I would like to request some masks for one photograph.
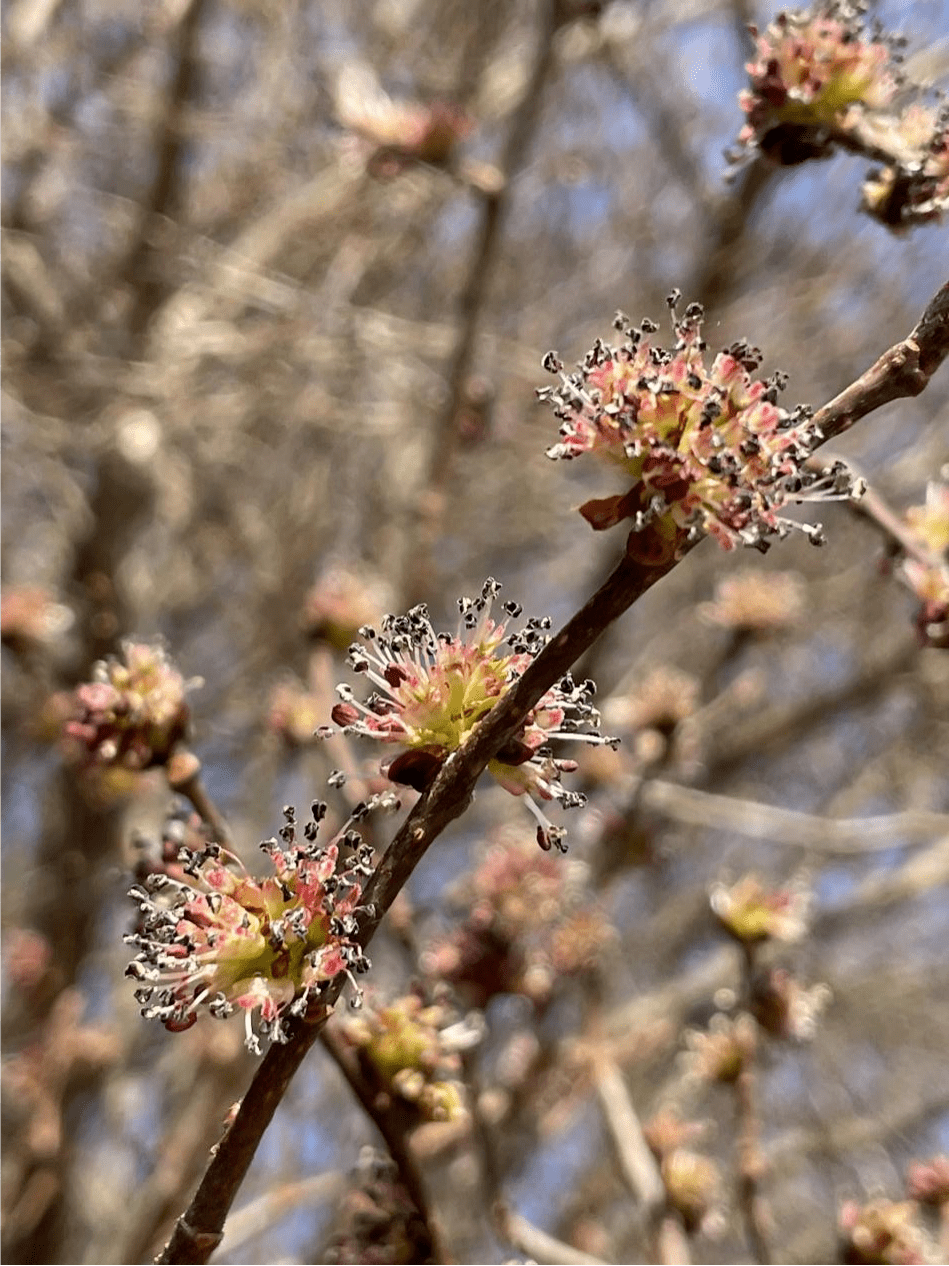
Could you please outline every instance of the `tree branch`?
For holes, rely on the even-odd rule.
[[[815,414],[813,421],[826,441],[839,436],[872,411],[896,399],[917,396],[925,389],[933,375],[949,354],[949,281],[937,291],[911,334],[890,348],[863,374]]]
[[[476,782],[488,763],[532,707],[618,617],[681,560],[691,547],[684,547],[653,568],[625,556],[601,587],[551,641],[457,751],[447,758],[428,792],[420,799],[381,860],[366,889],[358,940],[365,947],[392,903],[434,840],[469,804]],[[221,1238],[225,1218],[263,1134],[296,1071],[318,1034],[343,988],[339,976],[327,988],[323,1001],[310,1017],[288,1024],[288,1042],[273,1045],[262,1061],[234,1119],[217,1148],[192,1203],[177,1224],[159,1262],[206,1262]],[[814,416],[825,440],[840,434],[878,406],[903,396],[920,394],[949,351],[949,286],[943,285],[908,338],[887,351],[866,373]]]

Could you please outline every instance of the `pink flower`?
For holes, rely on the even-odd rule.
[[[748,120],[738,139],[743,146],[757,144],[781,162],[796,162],[828,152],[822,145],[822,130],[828,129],[846,127],[849,111],[885,108],[892,100],[902,80],[891,45],[877,30],[868,39],[863,27],[864,4],[846,0],[822,0],[809,9],[780,13],[761,35],[752,27],[756,42],[756,58],[746,65],[751,87],[739,93],[739,102]]]
[[[161,644],[126,641],[122,646],[123,658],[111,657],[96,664],[93,669],[93,681],[78,686],[73,695],[71,717],[62,725],[66,749],[79,760],[98,765],[113,765],[136,771],[166,764],[174,748],[185,736],[189,714],[185,696],[189,684],[172,664]]]
[[[246,1045],[258,1053],[260,1035],[283,1042],[285,1016],[304,1014],[324,983],[339,975],[368,970],[368,962],[354,938],[363,877],[371,873],[371,850],[351,827],[377,804],[361,804],[331,843],[320,848],[315,841],[326,806],[318,800],[299,844],[293,807],[285,808],[286,824],[280,831],[283,847],[274,837],[260,846],[274,864],[273,876],[254,879],[235,856],[214,843],[199,851],[181,848],[182,878],[159,871],[131,889],[144,917],[141,930],[124,938],[139,951],[126,973],[141,983],[136,995],[146,1018],[159,1018],[171,1032],[190,1028],[203,1006],[215,1017],[227,1017],[237,1008],[245,1011]],[[347,864],[338,869],[340,844],[355,851]]]
[[[495,623],[490,612],[501,585],[489,578],[478,598],[459,600],[460,624],[456,633],[435,633],[424,604],[401,616],[386,616],[380,634],[368,625],[359,631],[364,642],[351,645],[348,661],[354,672],[366,675],[377,690],[362,704],[347,684],[336,687],[341,700],[333,710],[331,719],[345,731],[398,746],[404,750],[382,769],[391,781],[423,791],[431,784],[447,756],[456,751],[546,644],[550,620],[530,620],[520,633],[508,634],[508,622],[521,614],[517,604],[504,603],[505,618]],[[562,846],[564,830],[551,824],[533,798],[558,801],[566,809],[584,804],[585,796],[562,788],[561,775],[576,769],[576,762],[553,757],[550,741],[568,739],[598,744],[616,742],[598,734],[599,716],[591,703],[595,688],[590,680],[578,685],[568,674],[539,701],[487,768],[507,791],[522,797],[538,821],[537,838],[542,847]],[[328,728],[320,732],[325,737],[333,732]]]
[[[819,525],[795,524],[778,514],[786,503],[809,499],[835,499],[856,494],[842,466],[816,476],[804,463],[819,441],[806,407],[789,413],[776,403],[786,379],[779,372],[766,381],[751,378],[762,354],[745,342],[735,343],[706,366],[701,328],[704,314],[700,304],[689,304],[682,319],[675,316],[678,291],[668,298],[677,343],[668,351],[652,340],[658,326],[645,320],[637,330],[619,313],[615,325],[627,338],[618,349],[599,340],[574,374],[566,374],[554,352],[545,357],[545,367],[561,376],[561,386],[539,390],[540,397],[549,400],[561,422],[559,442],[547,451],[552,459],[572,459],[592,451],[621,471],[628,491],[584,504],[580,511],[597,531],[631,519],[630,549],[647,526],[673,549],[683,533],[690,538],[706,532],[727,549],[743,543],[766,551],[770,535],[786,536],[793,527],[804,531],[815,545],[824,541]]]

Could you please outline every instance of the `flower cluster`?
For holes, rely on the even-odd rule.
[[[541,1004],[549,997],[557,979],[591,972],[615,938],[615,931],[604,911],[589,902],[585,884],[586,868],[580,863],[560,864],[513,838],[503,838],[489,848],[478,868],[459,882],[452,895],[453,903],[466,913],[448,935],[433,942],[422,955],[425,972],[456,987],[475,1007],[484,1008],[492,996],[513,992]]]
[[[800,940],[806,932],[810,897],[802,884],[797,883],[788,888],[775,890],[767,888],[755,874],[748,874],[733,885],[718,884],[711,890],[710,903],[713,913],[723,928],[740,943],[753,944],[767,940],[794,942]]]
[[[713,1083],[732,1083],[754,1062],[757,1044],[757,1030],[754,1020],[746,1013],[740,1013],[733,1018],[719,1012],[712,1017],[707,1032],[691,1030],[684,1035],[688,1049],[682,1061],[691,1080]]]
[[[267,729],[280,738],[290,750],[311,744],[322,713],[323,700],[318,693],[309,689],[299,680],[289,677],[273,686],[268,703]]]
[[[927,1161],[914,1162],[910,1165],[907,1176],[907,1188],[909,1195],[919,1203],[936,1208],[949,1210],[949,1154],[936,1154]]]
[[[32,648],[50,646],[70,628],[74,621],[74,615],[70,608],[57,602],[49,592],[38,586],[13,585],[5,586],[0,594],[0,638],[3,644],[20,653]]]
[[[618,349],[598,340],[577,371],[568,375],[554,352],[545,357],[545,368],[561,377],[560,387],[540,389],[539,396],[552,402],[560,422],[560,441],[547,451],[552,459],[572,459],[590,451],[602,455],[621,470],[630,487],[622,494],[587,502],[580,511],[597,531],[629,519],[633,524],[627,550],[644,562],[675,554],[684,541],[707,531],[728,549],[743,543],[766,551],[770,535],[786,536],[791,527],[801,528],[816,545],[824,540],[819,526],[796,524],[778,515],[782,506],[793,501],[859,496],[842,464],[818,474],[804,464],[820,439],[805,406],[789,413],[775,403],[786,377],[778,372],[765,381],[750,377],[762,358],[759,350],[742,341],[717,355],[710,369],[705,363],[701,304],[690,304],[680,320],[676,315],[678,291],[668,297],[677,342],[671,351],[655,345],[656,324],[646,320],[636,329],[619,313],[614,326],[627,337]]]
[[[916,621],[921,640],[927,645],[949,646],[949,481],[934,481],[928,485],[925,505],[908,509],[906,516],[908,528],[921,547],[923,555],[928,551],[929,559],[922,556],[905,557],[899,569],[903,579],[921,602]]]
[[[882,1197],[861,1205],[854,1201],[847,1201],[840,1210],[839,1219],[841,1261],[848,1263],[889,1266],[907,1266],[932,1260],[928,1238],[918,1220],[918,1206],[912,1201],[893,1201]]]
[[[401,746],[403,751],[382,769],[391,781],[423,791],[431,784],[446,758],[458,748],[546,645],[550,621],[532,618],[521,632],[508,633],[508,623],[522,612],[516,603],[504,603],[502,621],[492,619],[492,604],[501,586],[489,578],[477,598],[459,600],[460,619],[457,633],[435,633],[424,605],[415,606],[406,616],[386,616],[380,633],[368,625],[359,631],[363,642],[351,645],[347,661],[354,672],[366,675],[376,689],[362,704],[347,684],[336,687],[341,700],[332,711],[332,720],[346,732]],[[524,719],[516,733],[487,765],[490,773],[508,792],[523,797],[537,820],[537,838],[542,848],[563,847],[564,830],[551,824],[533,797],[569,808],[583,805],[585,796],[562,788],[561,775],[576,770],[576,761],[554,758],[550,744],[553,740],[570,739],[599,744],[616,742],[598,734],[599,715],[592,705],[594,686],[589,680],[578,685],[568,674],[549,690]],[[326,738],[333,730],[325,728],[317,733]]]
[[[375,571],[364,565],[354,566],[338,564],[325,571],[307,594],[301,616],[301,625],[306,635],[314,641],[326,643],[340,650],[345,650],[361,626],[374,619],[385,610],[389,600],[389,586]]]
[[[723,1183],[718,1166],[712,1159],[685,1146],[705,1134],[705,1124],[683,1121],[671,1109],[664,1109],[644,1127],[644,1135],[649,1147],[659,1164],[661,1177],[671,1206],[680,1214],[689,1234],[700,1232],[713,1237],[722,1228]]]
[[[336,92],[337,115],[343,126],[363,139],[369,148],[367,163],[370,174],[386,179],[398,176],[409,162],[417,161],[440,165],[449,161],[459,143],[469,135],[475,123],[463,108],[451,101],[433,101],[429,103],[393,99],[384,90],[372,74],[359,68],[349,67],[341,73]]]
[[[189,713],[185,698],[188,686],[160,644],[129,642],[123,644],[123,659],[114,657],[98,662],[93,668],[93,680],[78,687],[73,694],[71,715],[64,723],[63,736],[67,750],[79,761],[101,765],[115,765],[136,771],[167,763],[175,747],[185,736]]]
[[[453,1078],[462,1070],[459,1050],[480,1039],[481,1034],[463,1023],[451,1025],[452,1016],[445,1006],[437,1003],[428,1006],[413,992],[378,1010],[367,1006],[359,1016],[345,1017],[339,1024],[339,1030],[348,1044],[359,1052],[363,1070],[382,1094],[399,1098],[415,1105],[422,1117],[431,1120],[454,1120],[464,1112],[461,1085]]]
[[[894,160],[868,174],[862,189],[862,205],[864,210],[890,228],[898,230],[917,224],[940,220],[949,210],[949,108],[928,106],[917,102],[910,105],[890,122],[885,146],[894,153]]]
[[[333,1228],[320,1259],[334,1266],[376,1266],[380,1263],[406,1263],[431,1261],[433,1253],[430,1230],[399,1177],[397,1166],[390,1156],[367,1146],[362,1149],[352,1177],[353,1184],[336,1205]]]
[[[715,601],[699,605],[699,614],[705,621],[732,630],[735,634],[764,635],[773,633],[798,621],[804,612],[805,594],[802,578],[795,572],[771,572],[764,574],[753,569],[724,577],[716,586]]]
[[[806,10],[780,13],[762,34],[752,27],[757,56],[746,66],[751,86],[739,94],[739,101],[748,121],[739,136],[741,145],[757,145],[783,163],[797,162],[828,153],[829,130],[846,127],[850,113],[867,108],[880,109],[891,102],[901,82],[896,51],[900,41],[883,37],[878,28],[867,34],[862,23],[866,5],[852,0],[825,0]]]
[[[214,843],[197,852],[184,847],[178,852],[183,871],[180,879],[164,870],[152,874],[130,890],[143,915],[141,929],[125,937],[139,951],[126,973],[141,983],[136,995],[146,1018],[159,1018],[171,1032],[190,1028],[202,1006],[214,1017],[227,1017],[237,1007],[245,1012],[246,1046],[259,1052],[259,1036],[285,1041],[284,1018],[304,1014],[324,983],[340,975],[366,971],[369,964],[354,938],[363,878],[371,874],[372,851],[354,827],[375,807],[390,807],[391,796],[361,803],[328,846],[317,845],[319,825],[326,813],[325,802],[315,801],[299,842],[294,810],[287,806],[281,834],[260,844],[274,866],[274,875],[255,880],[236,857]],[[352,852],[347,864],[339,868],[340,846]]]

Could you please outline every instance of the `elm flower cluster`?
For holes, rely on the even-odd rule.
[[[137,771],[166,764],[175,746],[185,737],[189,714],[185,696],[189,685],[170,661],[162,644],[127,641],[122,645],[123,658],[112,657],[98,662],[93,669],[93,680],[76,688],[72,701],[72,715],[63,725],[63,737],[68,751],[89,764],[115,766]]]
[[[422,954],[421,963],[426,975],[451,983],[472,1005],[484,1010],[493,996],[505,993],[519,994],[542,1007],[550,998],[558,979],[589,976],[615,941],[617,935],[604,910],[591,901],[586,867],[580,862],[562,862],[542,853],[506,830],[487,851],[477,868],[458,881],[449,895],[453,906],[464,913],[449,932],[433,941]]]
[[[793,572],[762,572],[750,569],[722,578],[717,585],[713,602],[700,604],[699,615],[705,621],[730,630],[735,634],[764,637],[799,622],[805,612],[806,590],[801,576]]]
[[[840,1236],[839,1260],[846,1263],[893,1266],[903,1266],[937,1260],[932,1251],[933,1247],[918,1219],[919,1209],[912,1200],[895,1201],[879,1197],[862,1205],[855,1201],[846,1201],[839,1210],[838,1224]]]
[[[354,672],[365,675],[376,689],[363,704],[346,684],[336,687],[341,700],[333,709],[331,719],[347,733],[372,738],[404,749],[382,769],[390,781],[422,791],[431,784],[446,758],[458,749],[548,642],[549,619],[530,619],[521,632],[508,633],[508,622],[521,616],[521,607],[509,602],[503,605],[504,619],[494,621],[491,608],[501,586],[489,577],[477,598],[459,600],[460,621],[456,633],[436,633],[423,603],[402,616],[386,616],[380,633],[368,625],[359,630],[362,642],[351,645],[347,661]],[[550,745],[553,740],[570,739],[596,744],[616,742],[599,734],[599,714],[591,704],[595,688],[591,680],[579,684],[568,674],[546,693],[488,765],[489,773],[510,793],[523,798],[537,820],[537,839],[542,848],[563,847],[564,829],[551,824],[535,800],[556,801],[564,808],[581,807],[586,797],[562,787],[561,776],[578,768],[575,761],[555,758]],[[328,738],[333,729],[326,727],[317,733]]]
[[[300,842],[294,810],[288,805],[279,835],[260,844],[274,866],[274,875],[258,880],[250,875],[238,859],[215,843],[199,851],[180,849],[181,878],[163,871],[152,874],[130,890],[144,917],[139,930],[124,938],[139,951],[125,973],[141,983],[135,994],[145,1018],[157,1018],[172,1032],[193,1026],[202,1007],[216,1018],[226,1018],[238,1008],[245,1012],[246,1046],[259,1054],[259,1037],[286,1041],[285,1018],[304,1014],[327,980],[368,971],[369,964],[354,938],[363,880],[372,873],[372,851],[354,827],[375,808],[397,807],[392,794],[359,804],[334,839],[324,847],[317,844],[319,825],[326,813],[326,803],[315,800]],[[338,866],[341,845],[353,854],[342,868]],[[353,1003],[359,1006],[358,988]]]
[[[781,162],[798,162],[827,153],[830,138],[820,131],[845,128],[852,112],[886,107],[893,99],[902,81],[897,52],[900,40],[884,36],[878,28],[866,33],[862,20],[867,4],[850,0],[826,0],[806,10],[780,13],[761,35],[753,26],[757,56],[746,66],[751,86],[739,94],[739,102],[748,120],[738,137],[740,145],[758,145]]]
[[[914,225],[940,221],[949,211],[949,106],[946,102],[933,106],[914,101],[900,114],[887,121],[882,147],[893,155],[893,160],[870,172],[862,187],[862,208],[888,227],[898,231]]]
[[[708,532],[726,549],[745,544],[765,552],[772,534],[784,538],[793,527],[802,530],[815,545],[824,542],[820,525],[795,524],[778,513],[787,502],[860,496],[861,490],[841,464],[815,474],[804,464],[821,439],[805,406],[789,413],[775,402],[787,379],[780,372],[763,381],[750,376],[761,360],[761,352],[742,340],[716,356],[710,369],[705,363],[701,304],[691,303],[680,320],[676,315],[679,292],[668,296],[676,340],[671,352],[653,343],[658,326],[649,320],[634,329],[621,313],[613,324],[627,338],[618,348],[598,340],[576,372],[568,375],[554,352],[545,356],[544,367],[561,377],[560,387],[540,389],[538,396],[551,402],[561,423],[559,441],[546,452],[551,459],[572,459],[592,451],[618,467],[630,484],[626,493],[586,502],[579,511],[597,531],[630,519],[633,527],[627,548],[631,556],[656,561],[657,551],[673,556],[683,542]]]
[[[452,1016],[445,1004],[436,1003],[428,1006],[413,992],[380,1009],[368,1007],[358,1016],[347,1017],[340,1022],[339,1029],[346,1043],[357,1051],[365,1074],[383,1095],[394,1096],[415,1106],[421,1117],[430,1120],[453,1120],[464,1114],[462,1090],[457,1078],[462,1066],[459,1052],[480,1042],[481,1030],[464,1022],[451,1024]]]
[[[949,645],[949,476],[949,468],[945,469],[943,479],[929,483],[925,505],[909,508],[906,513],[907,528],[921,548],[916,555],[904,557],[900,567],[901,578],[919,599],[920,605],[917,616],[917,626],[922,644],[943,647]]]
[[[695,1151],[688,1145],[706,1133],[706,1123],[681,1120],[673,1110],[665,1108],[645,1126],[643,1133],[650,1150],[659,1163],[660,1173],[670,1205],[679,1213],[689,1234],[700,1232],[710,1237],[720,1234],[725,1227],[722,1207],[724,1196],[722,1176],[716,1163],[709,1157]]]
[[[800,880],[782,889],[767,888],[756,874],[748,874],[732,885],[721,883],[714,886],[710,894],[710,903],[713,914],[725,930],[738,941],[745,944],[755,944],[769,940],[792,942],[800,940],[806,933],[810,902],[810,894]]]

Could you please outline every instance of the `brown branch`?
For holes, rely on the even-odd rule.
[[[363,1074],[356,1057],[332,1026],[325,1025],[320,1034],[321,1044],[338,1067],[369,1118],[379,1131],[398,1170],[399,1179],[415,1207],[428,1235],[431,1260],[438,1262],[448,1261],[433,1214],[417,1160],[412,1147],[411,1136],[420,1119],[417,1109],[399,1101],[397,1096],[386,1096],[388,1102],[382,1107],[378,1093]]]
[[[231,834],[225,819],[208,792],[200,776],[200,763],[187,767],[184,776],[176,776],[174,763],[175,759],[188,758],[195,763],[197,759],[191,752],[177,752],[167,769],[169,786],[174,791],[187,799],[210,830],[212,839],[227,846],[231,846]]]
[[[760,1142],[761,1124],[756,1104],[759,1073],[758,1062],[761,1036],[759,1029],[753,1050],[745,1056],[742,1068],[732,1086],[736,1119],[737,1205],[755,1262],[765,1264],[773,1260],[766,1233],[768,1217],[760,1191],[760,1184],[766,1168]],[[741,995],[743,1007],[750,1008],[758,962],[757,945],[742,941]]]
[[[367,886],[359,939],[366,946],[395,898],[436,837],[466,809],[481,772],[531,708],[616,619],[677,563],[689,549],[685,547],[653,568],[625,556],[597,592],[550,642],[458,750],[447,758],[435,780],[399,830]],[[206,1262],[221,1238],[224,1220],[261,1139],[299,1065],[317,1037],[341,991],[343,982],[339,977],[327,988],[323,1001],[311,1017],[288,1024],[288,1042],[272,1046],[261,1063],[236,1116],[218,1146],[190,1207],[179,1220],[159,1262]],[[949,350],[949,287],[941,289],[910,336],[885,354],[865,375],[817,414],[815,420],[827,438],[842,432],[873,409],[899,396],[919,394]]]
[[[207,0],[187,0],[176,34],[176,69],[169,86],[155,141],[156,166],[151,186],[140,210],[138,229],[122,267],[125,279],[133,288],[134,299],[127,325],[136,339],[143,334],[151,318],[166,296],[165,282],[159,280],[152,261],[155,253],[151,238],[156,220],[163,217],[174,219],[180,213],[184,199],[185,169],[183,158],[187,142],[186,115],[196,90],[199,66],[198,39]]]
[[[618,1066],[608,1055],[596,1059],[593,1068],[593,1079],[605,1120],[615,1147],[621,1173],[628,1189],[641,1205],[651,1237],[650,1249],[657,1262],[685,1266],[691,1261],[688,1240],[680,1219],[668,1205],[666,1190],[658,1164],[645,1139],[641,1124]]]
[[[872,411],[896,399],[917,396],[925,389],[933,375],[949,354],[949,281],[937,291],[911,334],[890,348],[864,373],[815,414],[813,421],[826,441],[839,436]]]
[[[651,569],[625,557],[600,589],[552,640],[461,747],[446,760],[435,781],[397,833],[367,886],[359,939],[366,946],[390,906],[434,839],[467,807],[478,777],[527,712],[612,622],[675,565],[675,557]],[[190,1207],[179,1220],[159,1262],[205,1262],[220,1240],[224,1220],[261,1139],[291,1079],[316,1038],[343,986],[339,977],[327,988],[323,1005],[309,1019],[288,1023],[288,1043],[273,1045],[261,1063],[234,1120],[218,1146]]]
[[[760,1182],[765,1166],[759,1142],[760,1124],[756,1107],[757,1069],[750,1064],[739,1075],[734,1084],[737,1125],[736,1145],[738,1160],[738,1202],[750,1246],[756,1262],[764,1264],[772,1262],[772,1257],[765,1233],[766,1215],[760,1193]]]

